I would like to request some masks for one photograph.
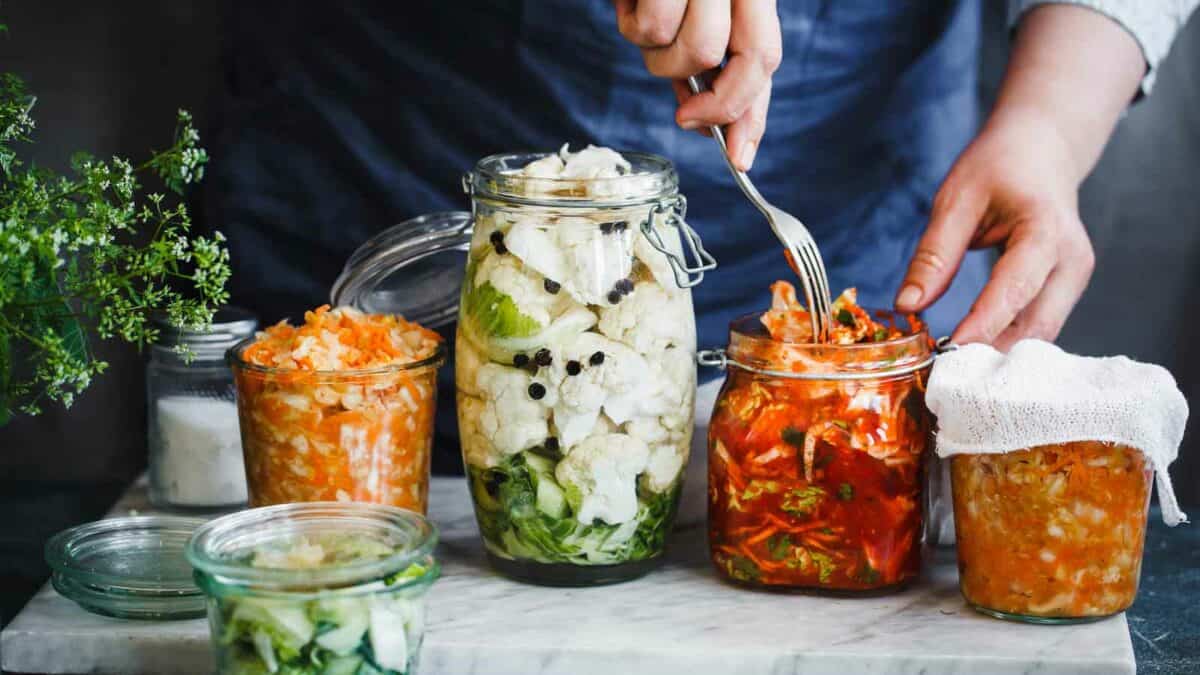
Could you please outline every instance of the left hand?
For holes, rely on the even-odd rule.
[[[968,248],[1000,247],[1002,252],[983,291],[951,337],[957,343],[984,342],[1005,350],[1024,337],[1054,340],[1089,282],[1095,263],[1093,249],[1078,213],[1077,195],[1078,185],[1069,142],[1051,120],[1029,109],[995,114],[978,138],[960,156],[937,193],[928,227],[920,240],[896,301],[897,310],[914,313],[928,307],[947,290]]]

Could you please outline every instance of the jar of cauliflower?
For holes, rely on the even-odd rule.
[[[490,561],[497,570],[518,580],[553,585],[588,585],[623,581],[643,574],[658,564],[673,521],[692,434],[695,381],[695,325],[690,290],[714,264],[683,220],[684,204],[671,163],[660,157],[591,147],[572,153],[565,146],[559,153],[493,156],[480,161],[463,182],[472,197],[474,227],[461,294],[456,342],[457,409],[464,461],[480,529]]]

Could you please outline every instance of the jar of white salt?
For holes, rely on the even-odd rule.
[[[248,499],[232,373],[224,359],[226,349],[255,332],[258,320],[248,310],[226,306],[217,312],[210,328],[202,331],[183,329],[172,326],[162,316],[154,320],[160,336],[151,348],[146,372],[148,415],[149,493],[153,504],[160,507],[194,510],[215,510],[243,504]]]

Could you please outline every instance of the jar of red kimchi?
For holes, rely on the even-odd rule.
[[[961,593],[973,608],[996,617],[1039,623],[1070,623],[1093,620],[1119,613],[1132,605],[1137,593],[1153,472],[1152,466],[1143,452],[1123,445],[1089,441],[1047,445],[1002,454],[960,454],[950,458]]]
[[[924,472],[931,427],[922,392],[934,357],[929,336],[920,322],[882,311],[869,312],[854,305],[852,291],[835,303],[835,314],[844,338],[836,343],[788,342],[780,332],[767,330],[770,316],[748,315],[732,322],[726,351],[701,353],[701,364],[727,367],[728,373],[709,426],[709,539],[711,558],[722,576],[745,585],[856,594],[898,590],[919,575],[924,545]]]

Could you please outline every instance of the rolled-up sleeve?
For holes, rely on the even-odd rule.
[[[1154,83],[1158,65],[1167,54],[1175,37],[1200,2],[1200,0],[1009,0],[1009,24],[1014,27],[1025,13],[1037,6],[1047,4],[1068,4],[1090,8],[1112,19],[1126,29],[1137,41],[1144,55],[1148,68],[1141,85],[1143,93],[1149,93]]]

